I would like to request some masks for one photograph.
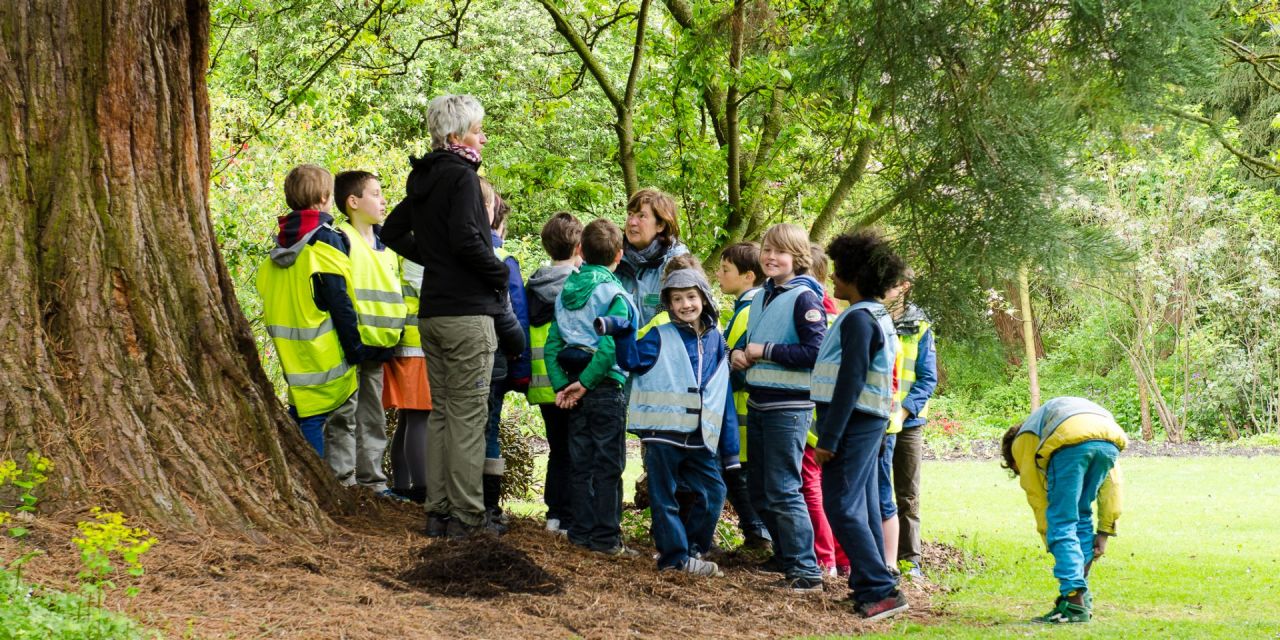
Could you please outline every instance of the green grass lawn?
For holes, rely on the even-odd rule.
[[[925,537],[955,545],[984,559],[986,567],[932,576],[955,591],[936,597],[935,604],[948,616],[943,624],[926,626],[908,622],[899,623],[888,636],[908,635],[945,638],[980,638],[1064,635],[1086,638],[1280,638],[1280,457],[1123,459],[1121,463],[1125,476],[1125,511],[1118,525],[1120,536],[1110,542],[1107,556],[1095,566],[1090,583],[1096,594],[1095,620],[1068,630],[1031,625],[1024,620],[1050,610],[1056,591],[1051,557],[1043,551],[1021,489],[995,462],[934,462],[925,466],[923,509]]]

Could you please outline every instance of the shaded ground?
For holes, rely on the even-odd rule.
[[[371,639],[441,637],[507,638],[580,636],[590,638],[647,637],[752,638],[855,633],[887,629],[887,623],[863,625],[840,600],[848,593],[841,580],[829,579],[827,593],[797,596],[770,586],[779,576],[756,571],[740,559],[728,559],[724,579],[701,579],[670,573],[658,574],[648,556],[624,561],[586,552],[542,531],[539,520],[517,520],[508,536],[457,543],[430,540],[417,533],[423,520],[417,507],[369,503],[365,515],[345,520],[327,539],[259,545],[230,537],[160,534],[161,543],[143,559],[148,573],[135,583],[141,591],[133,601],[113,596],[108,602],[171,637],[302,638]],[[46,551],[23,568],[27,581],[73,590],[77,554],[71,543],[73,513],[37,519],[26,544]],[[936,620],[929,603],[939,587],[927,584],[904,586],[913,607],[910,618],[926,624]],[[934,566],[962,561],[957,550],[938,546],[927,549]],[[14,540],[0,540],[0,559],[14,558],[22,551]]]

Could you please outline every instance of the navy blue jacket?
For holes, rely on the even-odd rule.
[[[817,420],[815,432],[818,436],[817,447],[833,452],[837,450],[849,421],[857,412],[859,418],[885,421],[877,416],[860,412],[855,407],[856,400],[863,389],[873,355],[883,347],[884,343],[877,324],[870,312],[856,311],[846,315],[839,326],[831,327],[835,331],[840,331],[841,343],[841,357],[831,404],[817,403]]]
[[[679,322],[672,322],[680,334],[691,364],[696,362],[700,340],[702,344],[702,369],[700,377],[704,390],[707,381],[711,379],[720,363],[728,357],[723,334],[716,327],[714,319],[704,314],[704,325],[711,328],[698,337],[689,325]],[[623,370],[639,375],[647,372],[656,364],[661,347],[660,331],[649,330],[638,342],[633,328],[615,336],[616,353],[618,364]],[[737,417],[731,390],[726,390],[726,403],[718,450],[722,468],[730,469],[742,466],[739,460],[740,450]],[[664,440],[677,445],[689,448],[705,447],[700,429],[688,434],[658,433],[640,434],[642,441]]]
[[[827,329],[827,314],[822,304],[823,286],[809,275],[799,275],[781,286],[775,285],[771,279],[766,280],[762,290],[756,297],[763,296],[766,308],[780,293],[798,286],[806,287],[808,291],[798,295],[794,306],[793,321],[799,341],[795,344],[783,344],[765,343],[764,348],[764,358],[790,368],[811,369],[814,365]],[[750,388],[750,405],[760,408],[767,408],[771,405],[802,408],[812,406],[808,391],[791,391],[761,388]]]
[[[526,294],[519,263],[514,256],[508,256],[504,261],[508,271],[507,288],[511,309],[523,332],[525,346],[518,358],[508,358],[506,378],[512,381],[523,381],[525,385],[531,376],[531,353],[529,349],[529,314]],[[494,248],[502,248],[503,240],[496,232],[490,232]],[[495,370],[499,365],[495,364]]]

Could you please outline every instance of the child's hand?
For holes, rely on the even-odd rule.
[[[580,400],[585,395],[586,389],[578,382],[574,382],[557,393],[556,400],[557,407],[567,410],[576,406]]]
[[[744,350],[739,349],[732,351],[730,358],[732,370],[739,371],[749,368],[753,364],[745,354]]]
[[[745,351],[747,357],[753,365],[755,361],[764,358],[764,345],[760,343],[751,343],[746,346]]]
[[[814,452],[814,457],[816,464],[823,465],[834,457],[834,452],[819,447],[815,447]]]
[[[1095,560],[1102,557],[1105,553],[1109,534],[1099,532],[1095,535],[1093,549],[1093,555]]]

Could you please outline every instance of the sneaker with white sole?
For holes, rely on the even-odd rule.
[[[855,609],[858,614],[868,621],[876,621],[890,617],[909,609],[909,604],[901,592],[895,591],[893,595],[876,602],[866,603],[859,603]]]
[[[558,532],[560,529],[560,520],[555,518],[550,518],[546,520],[545,529],[550,532]]]
[[[706,577],[724,577],[723,573],[715,562],[708,561],[693,557],[689,557],[683,566],[679,570],[692,575]]]

